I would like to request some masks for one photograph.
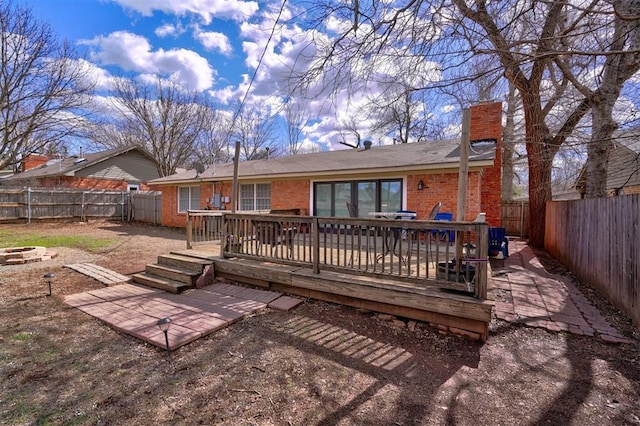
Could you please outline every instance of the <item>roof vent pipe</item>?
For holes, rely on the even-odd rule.
[[[372,142],[370,140],[366,140],[362,143],[364,143],[364,148],[365,150],[369,150],[371,148]]]

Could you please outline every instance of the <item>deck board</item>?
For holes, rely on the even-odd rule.
[[[82,274],[93,278],[108,286],[129,282],[132,281],[130,277],[120,274],[116,272],[91,263],[79,263],[73,264],[64,265],[64,267],[74,270]]]

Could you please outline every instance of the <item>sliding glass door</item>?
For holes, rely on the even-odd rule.
[[[320,182],[314,184],[314,202],[313,211],[315,216],[327,216],[348,217],[349,214],[346,203],[350,202],[357,206],[359,217],[368,217],[368,213],[375,211],[396,211],[402,209],[402,179],[377,179],[375,180],[341,181],[331,182]]]

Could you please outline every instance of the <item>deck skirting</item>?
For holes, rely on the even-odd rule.
[[[447,327],[453,331],[478,337],[482,341],[486,340],[494,302],[490,300],[479,300],[470,295],[400,281],[328,271],[322,271],[319,275],[307,268],[236,258],[218,259],[214,259],[216,276],[222,276],[241,282],[292,294],[394,315],[410,319],[427,322],[440,328]]]

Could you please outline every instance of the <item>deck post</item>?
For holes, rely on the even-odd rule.
[[[475,297],[480,300],[487,300],[487,262],[479,262],[476,267],[476,274]],[[479,223],[476,225],[477,245],[477,257],[483,259],[488,259],[488,227],[486,223]]]
[[[186,218],[187,222],[186,223],[186,239],[187,249],[191,249],[193,241],[192,236],[192,222],[191,217],[188,210],[187,209],[187,214]]]
[[[311,230],[312,246],[312,253],[313,273],[318,274],[320,273],[319,263],[320,255],[319,226],[319,222],[318,217],[313,217],[312,222]]]

